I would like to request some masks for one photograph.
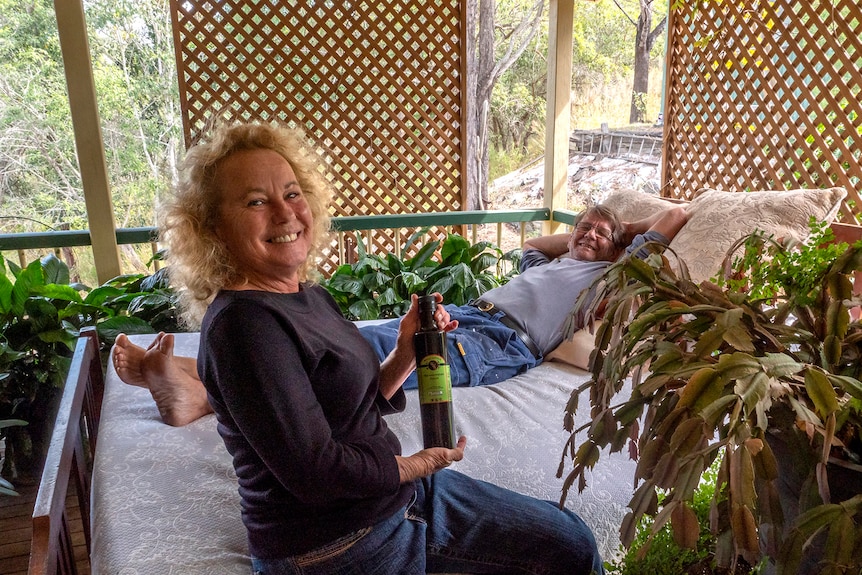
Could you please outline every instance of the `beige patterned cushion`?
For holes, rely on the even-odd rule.
[[[831,223],[838,211],[841,201],[846,195],[846,189],[837,187],[826,189],[806,189],[783,191],[730,192],[715,190],[705,190],[688,204],[689,220],[670,243],[670,247],[686,264],[693,281],[698,282],[712,278],[718,273],[726,253],[738,239],[759,230],[776,238],[789,238],[804,239],[809,234],[809,220],[812,216],[821,221]]]
[[[626,222],[635,221],[651,215],[657,212],[680,205],[656,196],[632,189],[620,189],[612,192],[600,203],[604,206],[611,208],[621,220]]]
[[[597,329],[600,322],[597,322],[593,327],[585,327],[574,333],[571,339],[565,339],[553,350],[546,355],[544,359],[548,361],[556,361],[566,363],[585,370],[589,370],[590,357],[592,352],[595,348],[595,329]]]

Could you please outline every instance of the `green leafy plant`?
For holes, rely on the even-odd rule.
[[[0,372],[7,375],[0,379],[0,419],[14,418],[29,421],[29,426],[0,428],[0,436],[6,439],[6,454],[2,474],[8,477],[22,474],[29,476],[38,473],[54,412],[79,332],[82,327],[95,325],[103,342],[110,346],[118,333],[151,333],[159,329],[177,331],[174,299],[163,272],[149,276],[139,275],[118,277],[93,290],[82,284],[70,283],[69,267],[53,255],[47,255],[23,268],[10,261],[3,262],[0,277]]]
[[[321,283],[334,298],[347,319],[360,320],[398,317],[408,311],[411,294],[441,292],[446,303],[462,305],[492,288],[504,284],[517,271],[520,258],[520,249],[505,253],[488,241],[471,245],[460,235],[450,234],[443,241],[435,240],[422,245],[414,256],[402,261],[393,254],[380,255],[366,253],[361,241],[357,242],[359,258],[357,262],[340,266],[329,279]],[[428,231],[421,230],[409,238],[405,251]],[[433,258],[439,254],[439,261]]]
[[[721,286],[711,282],[692,283],[683,265],[678,276],[661,253],[618,261],[596,282],[600,300],[607,299],[606,313],[596,333],[596,350],[591,360],[592,379],[574,391],[567,407],[566,427],[571,433],[559,468],[562,475],[566,458],[572,459],[564,491],[578,481],[581,487],[604,446],[618,452],[627,445],[638,461],[635,474],[637,485],[621,528],[621,541],[628,547],[643,516],[654,516],[656,529],[670,523],[676,538],[690,547],[695,543],[688,527],[696,522],[691,500],[702,475],[715,459],[720,463],[711,512],[717,564],[730,568],[740,557],[753,566],[764,554],[774,561],[779,574],[817,569],[825,573],[856,573],[862,564],[862,495],[855,486],[844,492],[833,481],[859,452],[862,422],[862,325],[849,311],[862,302],[852,291],[850,276],[862,266],[862,242],[824,250],[825,230],[815,231],[810,242],[790,247],[755,236],[742,241],[747,251],[730,270],[732,281]],[[571,423],[581,393],[589,390],[592,423],[574,430]],[[800,473],[800,494],[782,499],[777,479]],[[631,395],[617,396],[631,373]],[[790,277],[783,274],[790,261],[799,266]],[[658,491],[667,489],[668,495],[659,506]]]
[[[15,496],[20,495],[14,490],[14,486],[8,481],[2,477],[0,477],[0,495],[8,495]],[[23,426],[28,423],[24,421],[15,419],[0,419],[0,433],[3,429],[12,427]],[[0,380],[5,379],[9,374],[0,374]]]

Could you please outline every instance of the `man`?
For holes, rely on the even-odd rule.
[[[600,205],[588,209],[579,216],[572,232],[534,238],[525,242],[520,274],[504,285],[486,292],[481,298],[463,306],[447,306],[451,319],[458,321],[458,328],[448,334],[449,359],[453,385],[488,385],[507,379],[539,364],[544,356],[562,342],[564,325],[578,298],[609,265],[624,253],[635,253],[647,241],[669,242],[686,222],[687,215],[683,207],[672,208],[632,223],[621,222],[613,211]],[[123,382],[150,388],[165,423],[183,425],[211,411],[197,375],[195,359],[173,356],[173,336],[161,334],[147,350],[131,344],[123,334],[117,338],[113,363]],[[398,319],[360,329],[382,360],[394,346]],[[581,311],[575,317],[576,327],[583,327],[585,319]],[[405,388],[416,387],[415,372],[405,384]]]
[[[514,376],[541,363],[543,357],[562,342],[565,323],[579,296],[614,261],[624,253],[633,253],[646,242],[655,241],[667,244],[684,224],[687,218],[684,208],[672,208],[645,219],[628,224],[621,222],[613,211],[600,205],[588,209],[576,220],[573,232],[539,237],[525,241],[520,273],[504,285],[488,291],[466,306],[445,306],[451,318],[458,321],[458,328],[447,335],[450,370],[453,386],[493,384]],[[362,333],[375,349],[381,361],[395,345],[398,319],[382,324],[361,328]],[[417,386],[415,372],[404,384],[405,389]],[[576,327],[583,327],[586,319],[582,313],[575,318]]]

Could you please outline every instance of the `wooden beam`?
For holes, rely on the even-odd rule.
[[[85,199],[96,271],[100,284],[121,274],[121,268],[117,243],[111,193],[107,171],[97,103],[83,6],[81,0],[55,0],[54,4],[58,25],[59,38],[62,52],[78,159]]]
[[[544,206],[550,210],[567,208],[567,178],[571,108],[572,46],[573,18],[573,0],[551,0],[549,14],[546,131],[544,183]],[[561,223],[550,221],[543,225],[543,234],[549,234],[561,231]]]

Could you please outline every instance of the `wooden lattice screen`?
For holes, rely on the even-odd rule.
[[[674,2],[669,24],[665,121],[665,146],[663,173],[664,196],[689,199],[704,186],[734,191],[842,186],[849,191],[840,218],[850,223],[862,210],[862,93],[862,7],[859,0],[692,1]]]
[[[213,117],[250,120],[277,120],[303,127],[328,160],[337,195],[332,215],[360,215],[458,210],[462,204],[465,177],[464,98],[465,69],[462,0],[382,1],[306,0],[170,0],[186,146],[192,144]],[[395,250],[396,238],[377,233],[373,238],[373,247],[382,253]],[[324,273],[337,262],[335,253],[322,266]]]

